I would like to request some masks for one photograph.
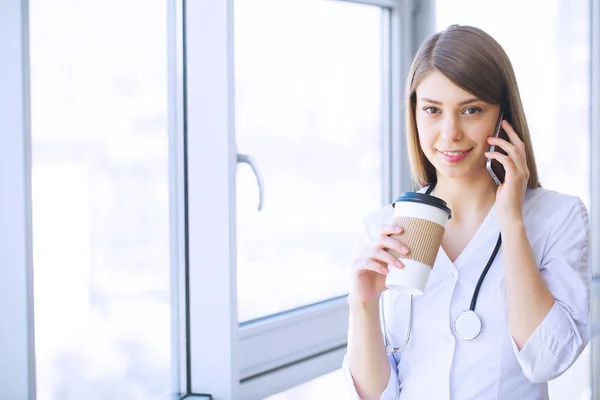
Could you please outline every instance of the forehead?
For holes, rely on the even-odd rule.
[[[416,88],[417,99],[426,98],[446,103],[459,102],[462,100],[475,97],[473,95],[455,84],[443,74],[437,71],[433,71],[422,80]]]

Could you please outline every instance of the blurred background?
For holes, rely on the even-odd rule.
[[[317,362],[327,348],[343,352],[345,325],[336,326],[336,337],[324,344],[326,325],[317,324],[311,307],[321,307],[324,318],[334,322],[328,311],[342,307],[347,290],[349,251],[361,216],[383,205],[408,183],[391,159],[403,155],[389,147],[403,137],[402,127],[394,121],[403,105],[397,100],[410,58],[421,39],[452,24],[470,24],[484,29],[499,41],[513,62],[526,111],[543,187],[578,196],[594,211],[592,191],[592,54],[592,2],[585,0],[476,1],[458,0],[412,1],[407,9],[400,1],[287,0],[236,0],[228,2],[227,40],[211,37],[209,23],[203,40],[201,17],[193,27],[200,35],[183,38],[186,4],[165,0],[32,0],[28,1],[31,141],[31,189],[35,381],[37,400],[165,399],[203,392],[217,399],[244,398],[283,400],[347,398],[337,360],[276,382],[275,374],[311,358]],[[202,65],[214,62],[209,54],[192,68],[186,63],[185,52],[198,41],[209,47],[212,40],[232,45],[221,65],[230,68],[227,127],[230,151],[251,156],[250,162],[232,166],[232,183],[226,194],[234,219],[228,230],[232,255],[224,265],[205,265],[198,286],[223,270],[233,271],[231,291],[232,331],[240,341],[269,331],[270,322],[304,316],[315,325],[297,325],[292,334],[275,340],[304,343],[294,356],[253,346],[258,358],[269,352],[269,360],[252,363],[241,344],[239,361],[228,361],[226,366],[251,365],[231,373],[236,390],[218,396],[218,388],[191,371],[194,365],[220,364],[218,350],[205,356],[216,359],[195,360],[194,345],[221,333],[208,322],[199,330],[190,329],[189,296],[196,282],[187,280],[192,266],[185,246],[193,246],[193,239],[173,239],[188,234],[185,210],[204,207],[203,198],[217,195],[184,164],[205,150],[217,154],[219,147],[194,150],[185,139],[195,131],[208,143],[219,131],[195,130],[187,120],[204,115],[185,94],[202,88],[188,88],[185,74],[203,74]],[[550,383],[551,400],[600,400],[592,388],[598,384],[598,357],[588,348],[568,372]],[[401,39],[406,23],[419,32],[409,42]],[[243,384],[261,378],[261,390],[244,392]],[[194,202],[185,196],[190,187],[199,189]],[[219,303],[208,302],[201,306],[221,312]],[[315,341],[301,342],[312,333]],[[257,209],[262,190],[264,205]]]

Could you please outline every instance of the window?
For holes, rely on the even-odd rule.
[[[235,96],[235,139],[239,153],[250,155],[254,161],[264,190],[263,209],[258,211],[260,192],[251,168],[244,164],[238,165],[237,186],[237,215],[238,319],[245,321],[306,305],[347,293],[349,253],[360,216],[379,207],[382,201],[383,174],[382,169],[382,66],[382,8],[358,4],[317,0],[252,0],[234,2]]]
[[[32,164],[35,327],[36,333],[37,399],[44,400],[71,398],[102,399],[167,398],[172,392],[172,366],[178,361],[172,349],[172,327],[169,230],[169,156],[167,74],[167,6],[164,0],[143,0],[91,2],[64,0],[50,2],[31,0],[30,5],[31,46]]]

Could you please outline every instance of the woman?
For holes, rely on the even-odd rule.
[[[428,39],[417,53],[407,80],[407,137],[412,174],[417,185],[445,201],[453,211],[424,294],[413,299],[384,288],[388,268],[403,268],[402,264],[386,251],[411,252],[389,235],[402,235],[402,227],[391,226],[392,206],[387,206],[366,217],[353,264],[353,283],[348,299],[350,314],[348,346],[344,367],[351,392],[361,399],[512,399],[548,399],[547,382],[563,373],[580,355],[590,339],[589,322],[588,216],[585,207],[578,198],[540,188],[529,132],[512,66],[502,47],[485,32],[469,26],[452,26]],[[458,315],[469,308],[478,281],[501,235],[501,245],[482,283],[476,304],[476,312],[482,323],[481,333],[472,340],[460,339],[452,323]],[[487,158],[497,160],[505,169],[504,183],[497,185],[486,168]],[[502,127],[509,141],[491,135],[502,110]],[[503,149],[507,154],[489,152],[490,144]],[[401,347],[400,351],[386,351],[386,345]],[[403,347],[411,322],[410,338]]]

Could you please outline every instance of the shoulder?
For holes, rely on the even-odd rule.
[[[523,210],[523,217],[528,230],[539,234],[550,233],[564,224],[568,224],[587,229],[588,219],[588,213],[586,207],[579,197],[565,194],[542,188],[530,189],[529,188],[526,193]]]
[[[579,197],[558,192],[542,188],[537,188],[533,189],[529,188],[526,193],[524,205],[524,214],[539,215],[543,216],[547,219],[553,219],[560,218],[563,214],[567,214],[576,211],[588,213],[585,206]]]

